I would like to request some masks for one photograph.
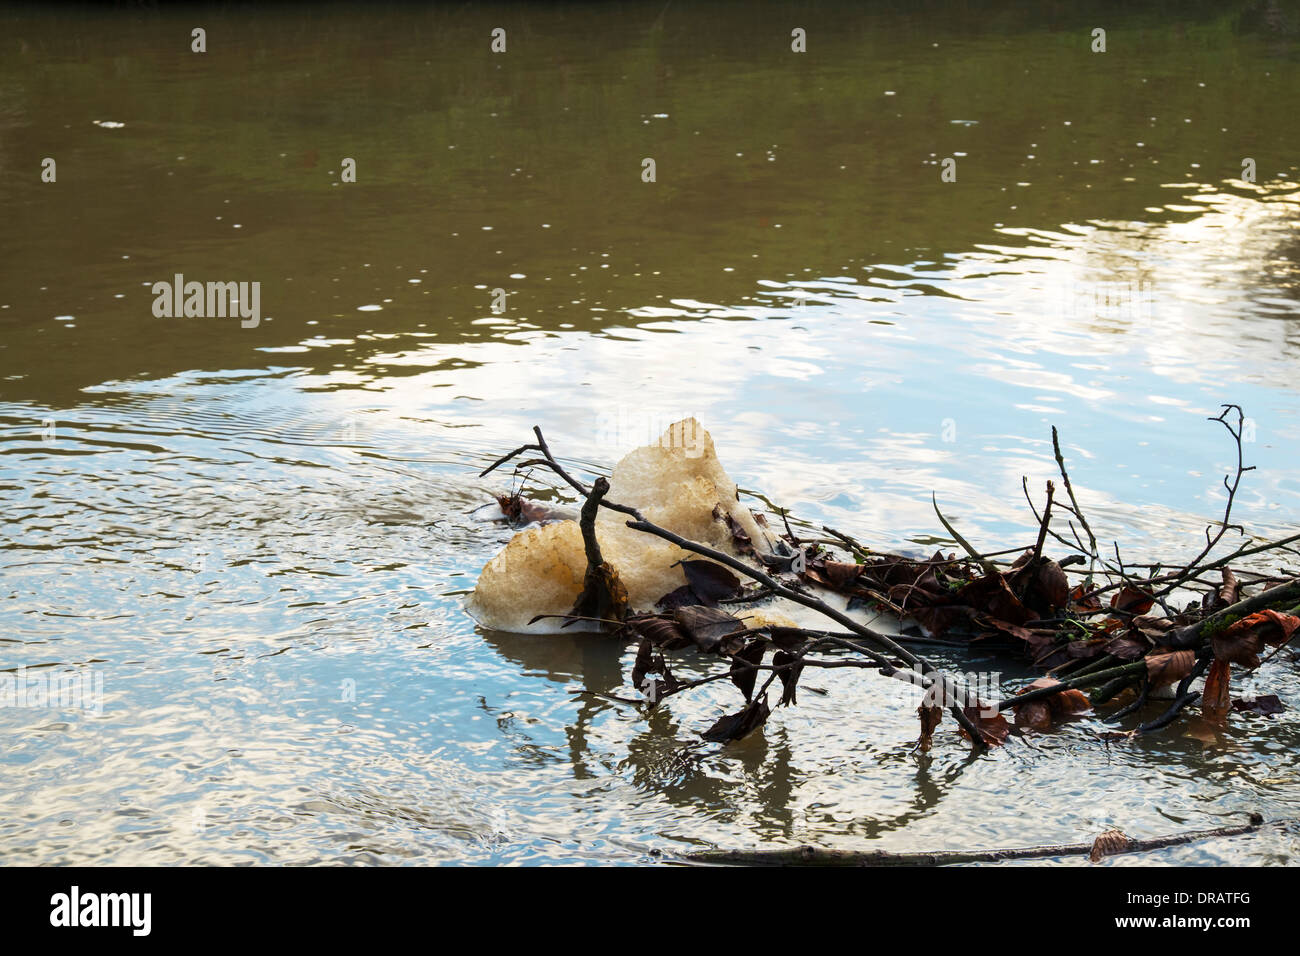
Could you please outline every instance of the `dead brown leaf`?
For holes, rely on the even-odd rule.
[[[1107,856],[1124,852],[1130,846],[1131,840],[1121,831],[1114,828],[1099,835],[1094,842],[1089,858],[1091,862],[1095,863]]]
[[[625,630],[643,639],[647,639],[656,646],[668,650],[679,649],[690,645],[692,641],[689,635],[670,618],[664,615],[639,614],[628,617],[624,622]]]
[[[1264,645],[1278,646],[1289,642],[1300,626],[1300,618],[1268,609],[1248,615],[1211,637],[1211,646],[1217,659],[1233,662],[1250,669],[1260,666],[1259,654]]]
[[[1112,608],[1131,614],[1138,615],[1144,614],[1154,605],[1154,600],[1150,594],[1133,586],[1127,585],[1112,597],[1110,604]]]
[[[1221,571],[1222,584],[1212,594],[1209,598],[1209,604],[1205,609],[1211,614],[1240,601],[1241,584],[1230,568],[1224,567]]]
[[[773,656],[773,666],[778,667],[786,667],[787,669],[778,671],[778,678],[782,685],[783,690],[780,704],[787,706],[797,704],[797,684],[803,670],[803,665],[799,656],[779,649]]]
[[[832,587],[843,588],[852,585],[860,575],[861,570],[860,566],[853,562],[843,562],[827,560],[820,562],[818,568]]]
[[[726,511],[720,505],[715,507],[713,514],[714,520],[724,520],[731,535],[733,543],[738,553],[745,555],[754,555],[754,550],[751,538],[741,525]],[[765,525],[765,521],[760,523]]]
[[[1191,650],[1180,650],[1168,652],[1149,654],[1146,659],[1149,680],[1152,689],[1177,683],[1190,674],[1195,666],[1195,652]]]
[[[751,698],[758,674],[757,667],[761,665],[768,644],[763,638],[755,638],[733,655],[730,670],[730,678],[733,683],[744,695],[748,702]]]
[[[1014,707],[1016,725],[1037,730],[1049,730],[1054,722],[1070,717],[1085,714],[1092,710],[1091,702],[1081,690],[1071,689]],[[1018,693],[1023,694],[1059,685],[1060,681],[1044,676]]]
[[[676,608],[673,612],[674,620],[695,642],[701,651],[710,652],[719,649],[719,644],[729,635],[744,629],[744,623],[734,616],[718,609],[695,605]]]
[[[1272,646],[1279,646],[1288,642],[1300,626],[1300,617],[1268,609],[1251,614],[1228,627],[1223,634],[1227,635],[1241,631],[1256,631],[1263,643]]]
[[[573,607],[571,615],[593,617],[620,621],[626,616],[628,608],[628,594],[615,568],[606,561],[595,567],[588,566],[583,589]]]
[[[1052,725],[1051,710],[1046,699],[1037,700],[1015,707],[1015,722],[1017,726],[1041,731],[1050,729]]]
[[[1145,639],[1126,634],[1114,638],[1105,645],[1105,652],[1110,654],[1121,660],[1128,662],[1134,661],[1140,658],[1150,649],[1150,645]]]
[[[986,745],[999,746],[1004,743],[1010,732],[1010,725],[1004,716],[996,709],[978,701],[963,707],[963,711],[973,724]],[[961,728],[962,735],[969,739],[969,735],[965,728]]]
[[[1023,604],[1035,612],[1036,617],[1044,618],[1050,617],[1069,603],[1070,588],[1065,572],[1055,560],[1040,558],[1027,564],[1016,573],[1015,578]]]
[[[1207,674],[1201,702],[1202,712],[1206,719],[1216,722],[1222,722],[1231,708],[1230,685],[1231,662],[1216,657]]]
[[[1079,584],[1074,587],[1070,593],[1069,599],[1072,606],[1080,611],[1093,610],[1100,608],[1100,602],[1096,596],[1089,593],[1087,595],[1083,585]]]
[[[749,703],[740,711],[734,714],[723,716],[703,734],[704,739],[715,742],[727,742],[742,739],[763,725],[770,715],[770,710],[765,695]]]
[[[1034,618],[1034,614],[1026,608],[1008,584],[1007,576],[1001,573],[994,573],[978,578],[963,586],[955,593],[953,603],[968,606],[993,618],[1017,625],[1021,625]]]
[[[679,562],[687,581],[687,585],[698,598],[697,603],[713,607],[720,601],[737,597],[743,589],[740,580],[732,571],[718,563],[706,560],[684,560]]]
[[[918,709],[921,722],[921,733],[918,743],[918,747],[922,753],[927,753],[931,750],[933,733],[942,720],[943,708],[938,705],[927,705],[923,703]]]
[[[1273,715],[1282,713],[1286,710],[1277,695],[1262,695],[1254,698],[1240,698],[1234,701],[1232,706],[1235,711],[1263,715]]]

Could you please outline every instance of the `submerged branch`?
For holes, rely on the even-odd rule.
[[[1250,824],[1222,827],[1147,839],[1131,839],[1116,831],[1110,831],[1091,843],[1062,844],[1000,849],[896,852],[881,850],[856,851],[805,846],[786,848],[746,850],[710,850],[687,854],[685,859],[692,862],[719,865],[819,866],[932,866],[1083,855],[1089,855],[1095,862],[1105,856],[1150,851],[1203,840],[1239,835],[1300,824],[1300,819],[1292,818],[1266,822],[1253,813]]]

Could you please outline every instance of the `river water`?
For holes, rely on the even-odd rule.
[[[1100,536],[1134,562],[1190,558],[1222,506],[1235,448],[1211,417],[1228,401],[1245,407],[1250,465],[1234,518],[1261,540],[1293,531],[1300,511],[1300,7],[1294,4],[1105,5],[1085,16],[1067,4],[962,5],[961,10],[653,4],[428,10],[380,5],[301,11],[0,11],[0,674],[73,676],[103,690],[92,705],[0,707],[0,861],[6,863],[647,862],[688,849],[806,843],[905,850],[1084,841],[1113,825],[1136,837],[1300,813],[1296,653],[1284,651],[1238,693],[1278,693],[1289,709],[1277,718],[1233,716],[1221,732],[1192,721],[1134,742],[1107,742],[1096,718],[971,759],[948,723],[928,758],[915,755],[916,706],[869,673],[831,670],[742,744],[706,745],[698,734],[736,701],[716,683],[647,715],[577,692],[624,693],[632,650],[596,636],[521,637],[477,629],[461,603],[508,531],[469,514],[511,481],[476,473],[539,426],[566,460],[605,468],[673,420],[697,415],[741,487],[881,548],[933,548],[932,490],[966,537],[989,549],[1025,544],[1035,531],[1020,489],[1054,476],[1049,429],[1057,424],[1081,500]],[[155,317],[153,283],[186,280],[260,282],[260,319]],[[1286,831],[1168,849],[1127,863],[1294,863],[1300,835]],[[1027,675],[1014,660],[959,653],[940,660],[958,670]],[[806,30],[807,53],[791,52],[793,28]]]

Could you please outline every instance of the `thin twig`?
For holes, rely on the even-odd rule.
[[[1074,513],[1078,519],[1089,539],[1090,549],[1089,554],[1093,564],[1100,563],[1100,558],[1097,545],[1097,540],[1077,501],[1061,450],[1058,433],[1056,426],[1052,426],[1052,436],[1054,455]],[[1090,573],[1094,565],[1090,564]]]
[[[988,575],[994,575],[999,573],[993,563],[983,558],[977,550],[949,523],[940,510],[937,504],[937,499],[932,491],[932,504],[935,512],[943,526],[958,544],[970,555],[971,559],[980,564]]]

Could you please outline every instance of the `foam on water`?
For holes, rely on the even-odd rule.
[[[636,507],[648,520],[683,537],[738,556],[726,515],[748,534],[756,548],[771,549],[772,537],[738,501],[737,487],[719,461],[711,435],[693,418],[672,424],[656,442],[630,452],[615,466],[607,497],[611,501]],[[538,614],[563,614],[569,611],[580,593],[586,569],[586,559],[579,522],[570,520],[522,530],[485,566],[468,605],[470,613],[483,625],[497,630],[551,634],[557,630],[555,621],[527,623]],[[687,582],[678,562],[695,556],[660,538],[626,527],[627,516],[602,508],[597,520],[597,535],[605,560],[619,572],[633,609],[651,609],[658,599]]]

